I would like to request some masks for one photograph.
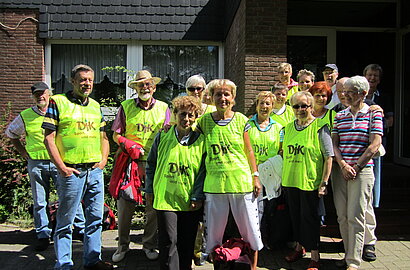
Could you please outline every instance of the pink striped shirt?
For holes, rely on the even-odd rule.
[[[337,113],[334,122],[332,134],[337,134],[339,137],[339,149],[343,158],[348,164],[352,166],[356,164],[361,155],[365,152],[369,144],[369,132],[375,134],[383,135],[383,129],[382,116],[381,112],[370,112],[368,104],[364,104],[364,106],[355,116],[350,112],[350,107]],[[373,161],[371,158],[366,166],[373,166]]]

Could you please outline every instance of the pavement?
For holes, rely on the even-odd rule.
[[[0,224],[0,270],[20,269],[25,270],[40,270],[53,269],[55,261],[54,250],[52,244],[46,251],[40,252],[36,252],[33,247],[35,243],[35,233],[33,229],[23,229],[14,225],[4,224]],[[402,236],[379,236],[379,240],[376,246],[378,259],[373,263],[363,262],[361,269],[395,269],[410,269],[410,235]],[[142,230],[133,230],[131,233],[131,248],[126,257],[122,262],[115,264],[115,269],[158,269],[158,263],[155,261],[150,261],[146,258],[141,246]],[[310,254],[308,253],[306,257],[299,261],[291,264],[287,263],[283,258],[289,249],[283,248],[270,250],[263,249],[260,253],[258,264],[258,269],[305,269],[309,262]],[[320,248],[322,269],[336,270],[335,261],[343,258],[343,247],[340,239],[322,235]],[[106,261],[111,261],[111,256],[115,251],[117,244],[117,230],[103,231],[102,239],[103,237],[102,259]],[[74,269],[82,269],[82,243],[79,241],[73,241],[73,253]],[[195,269],[200,270],[208,270],[213,269],[213,265],[207,262],[204,266],[196,266]]]

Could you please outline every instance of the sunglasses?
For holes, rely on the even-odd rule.
[[[292,108],[297,110],[297,109],[301,108],[302,109],[306,109],[312,106],[310,105],[305,104],[301,105],[296,104],[292,106]]]
[[[201,91],[205,88],[201,87],[188,87],[187,90],[191,92],[194,92],[196,90],[197,91]]]
[[[136,86],[139,88],[143,88],[145,86],[148,88],[152,86],[153,85],[149,82],[144,82],[146,83],[142,82],[139,82],[141,83],[137,83]]]

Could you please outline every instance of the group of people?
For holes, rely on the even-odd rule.
[[[248,117],[234,110],[237,86],[229,79],[214,79],[207,84],[201,75],[191,76],[186,83],[187,95],[175,98],[170,106],[152,97],[160,80],[146,70],[139,71],[128,85],[136,91],[137,97],[122,102],[112,126],[113,140],[119,145],[109,186],[110,194],[117,200],[118,220],[118,247],[112,257],[114,263],[123,260],[129,250],[131,221],[137,204],[145,203],[145,216],[143,250],[149,260],[159,259],[160,269],[191,269],[195,240],[201,220],[205,226],[204,233],[205,253],[214,261],[218,259],[214,249],[222,245],[228,217],[231,212],[242,239],[249,247],[248,258],[251,269],[256,269],[259,251],[264,245],[260,229],[263,195],[270,191],[261,185],[271,179],[259,179],[258,166],[279,155],[283,162],[280,182],[290,213],[295,249],[284,258],[291,263],[303,257],[306,251],[311,251],[311,259],[306,269],[319,269],[320,226],[324,212],[323,196],[327,194],[327,187],[330,180],[345,250],[345,259],[337,264],[348,269],[358,269],[363,256],[371,261],[375,259],[375,234],[376,221],[372,205],[374,180],[373,159],[378,151],[383,133],[381,106],[370,106],[364,103],[374,83],[366,74],[371,71],[374,80],[375,70],[381,73],[376,64],[365,68],[365,75],[337,80],[338,70],[335,64],[327,64],[323,72],[325,81],[314,82],[315,75],[309,70],[300,70],[296,82],[291,79],[293,69],[289,63],[279,65],[279,82],[269,91],[261,91],[256,98],[256,113]],[[28,167],[33,194],[35,224],[38,241],[37,250],[45,250],[50,242],[51,230],[48,225],[47,204],[51,177],[55,182],[59,203],[56,228],[53,236],[56,259],[55,269],[71,269],[73,265],[71,254],[72,239],[79,235],[84,244],[84,269],[114,269],[111,263],[101,261],[101,229],[104,199],[103,169],[107,162],[109,145],[105,130],[105,123],[99,104],[89,96],[93,89],[94,71],[88,65],[76,65],[71,72],[72,92],[52,96],[48,86],[41,82],[33,85],[32,92],[36,105],[24,111],[11,123],[6,132],[21,155],[28,160]],[[20,140],[23,135],[27,136],[25,147]]]

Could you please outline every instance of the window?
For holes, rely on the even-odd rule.
[[[73,67],[78,64],[86,64],[93,68],[95,73],[94,84],[94,90],[91,96],[98,101],[108,98],[112,98],[117,103],[125,98],[126,73],[119,71],[107,71],[101,70],[107,66],[126,66],[126,45],[79,44],[53,44],[51,47],[51,85],[55,93],[63,93],[72,90],[72,86],[70,82],[70,74]]]
[[[159,77],[163,80],[157,87],[155,97],[169,103],[173,98],[180,94],[185,92],[185,82],[191,75],[199,74],[203,76],[207,82],[218,77],[218,46],[179,46],[157,45],[143,45],[143,69],[150,70],[153,76]]]

